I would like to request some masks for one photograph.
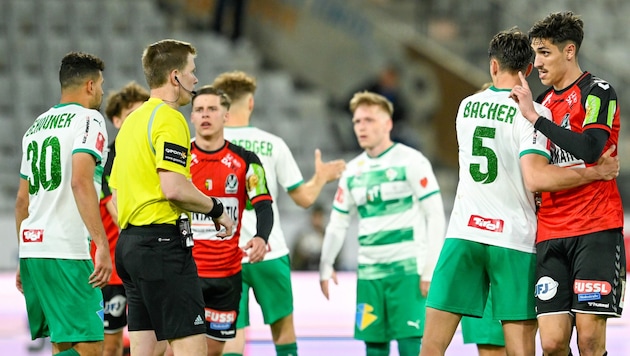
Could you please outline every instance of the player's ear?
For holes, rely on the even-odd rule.
[[[527,78],[531,73],[533,69],[533,65],[532,63],[528,63],[530,64],[528,65],[526,70],[525,71],[524,76]]]

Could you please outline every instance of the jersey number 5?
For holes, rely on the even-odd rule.
[[[29,177],[29,193],[32,195],[37,194],[41,186],[44,190],[51,191],[59,187],[61,180],[61,168],[60,143],[57,137],[52,136],[45,139],[40,150],[37,140],[30,142],[27,148],[27,158],[31,165],[32,177]]]
[[[495,152],[490,148],[483,145],[483,138],[487,138],[494,139],[496,129],[494,128],[480,126],[475,129],[473,138],[472,151],[473,156],[485,157],[487,161],[487,165],[486,172],[482,172],[480,163],[474,163],[469,166],[469,171],[472,177],[475,182],[480,182],[483,184],[488,184],[493,182],[496,180],[498,171],[498,160]]]

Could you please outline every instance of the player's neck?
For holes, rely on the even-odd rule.
[[[387,139],[389,140],[384,140],[383,142],[376,146],[371,148],[366,148],[365,151],[369,157],[375,158],[379,156],[386,151],[392,147],[394,143],[391,139]]]
[[[204,137],[196,135],[195,140],[195,145],[201,149],[205,151],[216,151],[223,147],[225,143],[224,136],[221,134],[216,136]]]
[[[581,77],[584,72],[581,69],[578,65],[574,65],[569,67],[563,76],[558,82],[553,84],[554,89],[558,91],[562,90],[568,87]]]
[[[70,92],[66,93],[62,93],[60,100],[60,104],[76,103],[79,104],[85,108],[91,109],[90,108],[90,102],[89,98],[84,95],[75,93],[76,92]]]

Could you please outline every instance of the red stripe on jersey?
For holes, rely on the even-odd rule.
[[[115,251],[117,242],[119,235],[119,228],[113,220],[106,207],[106,203],[111,200],[111,196],[109,196],[100,201],[99,208],[100,206],[100,213],[103,224],[108,240],[110,251],[110,255],[112,263],[112,273],[108,284],[113,285],[123,285],[122,281],[117,273],[115,261]],[[93,261],[95,260],[96,245],[92,241],[90,251]]]

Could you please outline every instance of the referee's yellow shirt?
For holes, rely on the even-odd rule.
[[[164,103],[161,99],[151,98],[131,114],[124,121],[115,141],[116,153],[110,178],[110,186],[117,190],[118,223],[122,230],[129,225],[142,226],[152,224],[174,224],[183,211],[168,201],[162,192],[158,172],[158,168],[182,174],[190,180],[190,132],[186,120],[182,114]]]

